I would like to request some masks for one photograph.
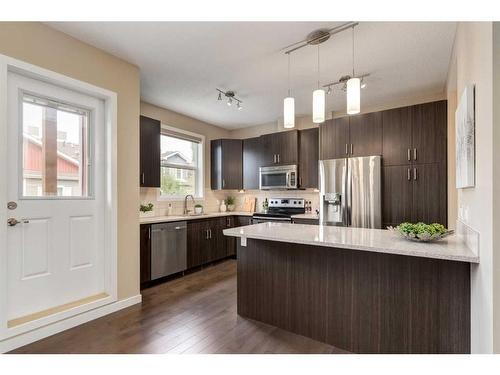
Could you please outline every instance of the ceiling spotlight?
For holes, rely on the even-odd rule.
[[[240,110],[243,108],[241,104],[243,102],[235,96],[235,92],[233,91],[224,91],[217,88],[216,89],[218,92],[218,100],[221,101],[222,99],[222,95],[224,95],[227,99],[227,103],[226,101],[227,106],[231,106],[233,103],[233,101],[236,101],[237,105],[237,109]]]

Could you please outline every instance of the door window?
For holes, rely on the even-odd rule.
[[[22,154],[22,197],[26,198],[41,197],[91,197],[90,180],[89,124],[91,111],[29,94],[23,93],[21,104],[22,122],[22,141],[23,147]]]

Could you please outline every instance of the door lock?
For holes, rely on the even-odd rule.
[[[15,210],[17,207],[17,203],[13,201],[11,201],[7,203],[7,208],[10,210]]]

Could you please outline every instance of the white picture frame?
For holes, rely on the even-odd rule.
[[[466,86],[460,98],[455,114],[456,138],[456,188],[458,189],[475,187],[475,96],[475,86],[472,84]]]

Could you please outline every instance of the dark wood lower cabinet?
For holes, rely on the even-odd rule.
[[[355,353],[470,353],[470,267],[469,263],[387,254],[248,239],[245,247],[238,245],[237,310],[239,315],[273,325],[292,332],[312,338]]]
[[[140,283],[142,284],[151,280],[151,225],[147,224],[141,224],[140,227]]]

